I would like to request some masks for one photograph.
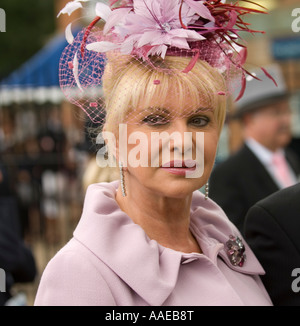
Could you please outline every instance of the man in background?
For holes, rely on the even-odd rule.
[[[17,202],[10,189],[7,171],[0,161],[0,267],[5,273],[5,279],[6,283],[5,288],[5,292],[0,292],[0,306],[6,305],[12,298],[14,294],[11,291],[14,284],[20,282],[32,282],[36,276],[37,270],[34,257],[31,250],[24,242],[21,235],[21,229],[18,210],[17,206]]]
[[[271,298],[274,305],[291,306],[300,306],[300,280],[299,276],[300,272],[300,236],[299,238],[300,222],[299,216],[300,208],[300,183],[293,186],[283,189],[265,198],[254,205],[248,212],[245,219],[245,236],[248,243],[262,265],[266,273],[261,278]]]
[[[237,104],[234,118],[240,119],[243,127],[244,137],[244,143],[240,149],[226,160],[215,167],[210,179],[210,197],[220,205],[231,220],[243,234],[245,216],[250,207],[260,200],[280,189],[290,186],[298,182],[300,171],[300,163],[297,155],[286,147],[292,139],[291,126],[291,110],[289,104],[289,96],[279,67],[272,66],[267,70],[277,82],[277,86],[261,72],[256,74],[263,82],[253,79],[248,81],[245,95]]]

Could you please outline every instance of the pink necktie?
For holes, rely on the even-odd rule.
[[[285,186],[283,187],[288,187],[294,184],[294,183],[290,175],[288,166],[285,158],[283,154],[279,153],[275,153],[273,156],[273,162],[278,180]]]

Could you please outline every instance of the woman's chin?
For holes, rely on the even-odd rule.
[[[196,181],[192,182],[186,182],[186,180],[182,181],[181,180],[179,181],[175,181],[166,183],[160,187],[160,191],[164,196],[172,198],[183,199],[190,195],[195,191],[200,189],[203,185],[203,183],[197,182]]]

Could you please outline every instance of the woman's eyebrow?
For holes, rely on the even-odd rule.
[[[149,107],[141,111],[142,114],[163,114],[167,116],[171,115],[172,113],[172,111],[162,107]],[[212,112],[213,110],[213,108],[209,107],[200,107],[198,108],[189,112],[192,114],[196,114],[200,112]]]
[[[148,107],[147,109],[143,110],[143,112],[148,113],[162,113],[168,115],[170,114],[170,111],[165,108],[157,107]]]
[[[209,111],[213,111],[213,108],[209,107],[200,107],[196,109],[193,113],[205,112]]]

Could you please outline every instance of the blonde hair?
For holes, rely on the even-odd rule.
[[[107,113],[105,126],[105,130],[113,132],[117,135],[117,129],[120,123],[126,123],[126,117],[142,103],[146,107],[150,106],[151,101],[159,99],[159,102],[163,104],[172,96],[176,96],[176,103],[183,108],[186,106],[187,100],[193,108],[202,107],[205,102],[205,107],[213,109],[218,124],[219,134],[221,131],[224,123],[226,112],[226,96],[219,95],[226,92],[226,85],[222,75],[213,68],[205,61],[198,60],[192,70],[187,73],[182,72],[190,62],[191,58],[171,56],[167,56],[164,60],[157,58],[153,64],[156,68],[148,64],[143,63],[139,60],[123,56],[109,58],[103,78],[103,88],[105,99],[105,105]]]

